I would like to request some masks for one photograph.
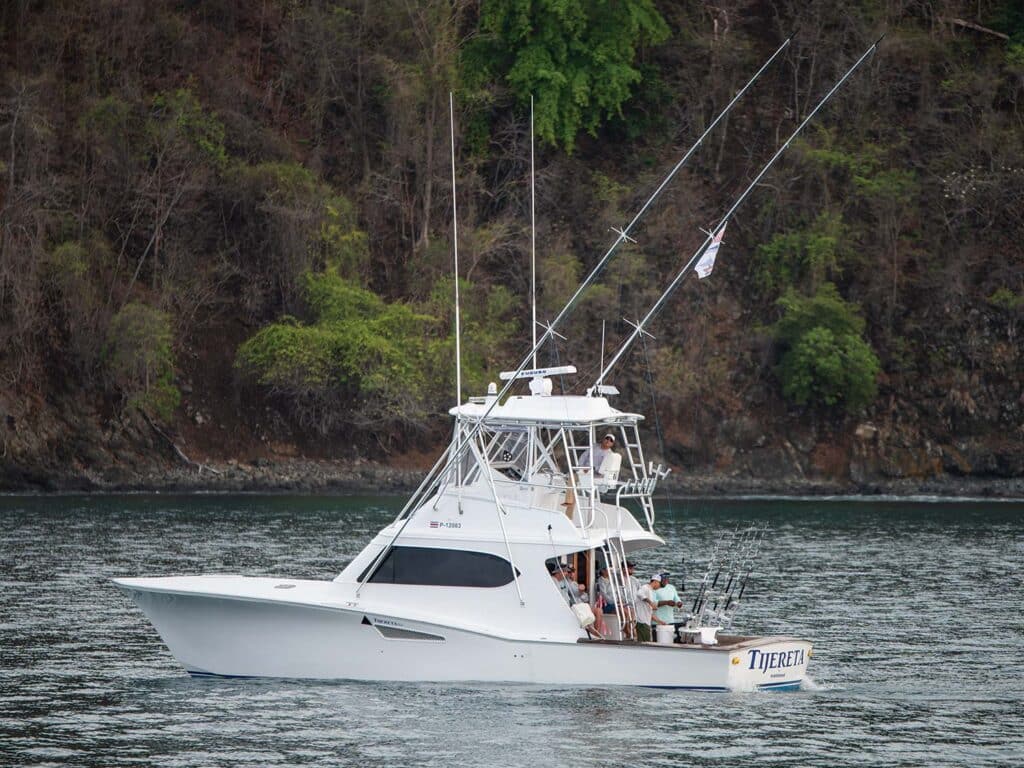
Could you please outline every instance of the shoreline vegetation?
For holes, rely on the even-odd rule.
[[[416,488],[427,468],[409,468],[362,460],[299,459],[239,461],[233,459],[200,466],[149,466],[128,470],[118,467],[104,471],[36,472],[0,467],[0,493],[118,493],[122,492],[181,493],[274,493],[283,492],[370,493],[405,494]],[[758,477],[724,473],[677,471],[661,482],[657,495],[661,497],[793,496],[860,496],[868,499],[879,496],[1014,499],[1024,499],[1024,478],[987,478],[940,475],[928,478],[904,478],[858,482],[803,478],[795,476]]]
[[[405,490],[416,485],[451,433],[452,402],[479,395],[524,353],[534,320],[550,323],[667,170],[785,38],[793,40],[674,177],[537,355],[538,366],[574,365],[580,374],[555,380],[557,394],[581,395],[742,188],[871,41],[886,33],[872,60],[843,86],[732,217],[712,276],[684,281],[614,371],[615,408],[644,414],[645,457],[673,466],[669,493],[896,493],[1024,497],[1024,5],[1018,0],[854,4],[831,0],[725,4],[663,0],[490,0],[215,2],[66,1],[0,3],[0,490]],[[454,393],[455,343],[452,296],[459,287],[461,392]],[[456,192],[461,270],[452,275]]]

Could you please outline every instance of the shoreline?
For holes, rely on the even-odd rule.
[[[289,459],[276,461],[260,460],[250,463],[231,460],[192,467],[179,464],[127,469],[115,466],[101,470],[53,468],[26,470],[10,465],[0,466],[0,494],[208,493],[266,493],[409,494],[419,485],[428,468],[399,467],[368,461],[329,461],[306,459]],[[1024,500],[1024,477],[982,477],[943,475],[926,478],[881,479],[860,483],[798,477],[757,477],[696,471],[687,472],[676,470],[658,485],[658,494],[674,498],[696,497],[715,498],[746,496],[769,497],[793,496],[808,497],[930,497]]]

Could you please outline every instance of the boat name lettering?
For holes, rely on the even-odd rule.
[[[379,618],[375,618],[373,622],[377,625],[381,625],[395,627],[400,628],[403,626],[399,623],[391,620]]]
[[[453,521],[429,521],[429,527],[433,529],[443,528],[448,529],[458,529],[462,527],[462,523]]]
[[[758,669],[764,673],[769,670],[804,665],[805,661],[805,651],[801,649],[781,652],[773,652],[767,653],[754,648],[748,651],[750,659],[749,670]]]

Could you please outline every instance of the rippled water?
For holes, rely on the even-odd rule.
[[[0,765],[224,765],[506,766],[729,765],[901,766],[1024,765],[1024,588],[1024,504],[987,502],[927,503],[806,500],[678,501],[660,513],[659,528],[670,546],[637,558],[642,570],[666,566],[679,573],[684,557],[691,582],[699,575],[701,555],[722,530],[753,521],[769,522],[772,530],[736,625],[742,632],[794,634],[814,641],[813,689],[795,693],[704,694],[640,689],[579,690],[532,686],[334,683],[189,679],[133,604],[108,583],[111,576],[220,572],[330,579],[397,510],[400,498],[196,496],[0,497]]]

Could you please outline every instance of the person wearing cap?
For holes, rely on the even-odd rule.
[[[562,596],[568,604],[572,604],[567,585],[566,573],[563,566],[558,562],[549,562],[547,564],[548,571]]]
[[[583,472],[587,472],[593,469],[595,473],[595,477],[603,477],[599,470],[605,459],[613,450],[616,443],[616,438],[610,432],[603,437],[598,445],[592,446],[585,451],[580,460],[580,466]]]
[[[683,606],[675,586],[670,583],[670,574],[663,572],[661,575],[661,586],[654,594],[657,607],[655,614],[660,623],[670,624],[674,623],[674,608]]]
[[[653,612],[656,607],[656,603],[654,599],[654,591],[660,588],[660,574],[653,574],[648,583],[640,586],[637,591],[636,614],[636,637],[639,642],[652,642],[652,623],[655,619]]]
[[[575,568],[570,564],[565,566],[566,577],[565,579],[567,586],[568,592],[571,599],[571,603],[580,602],[585,602],[584,598],[585,586],[578,583],[576,580]]]

